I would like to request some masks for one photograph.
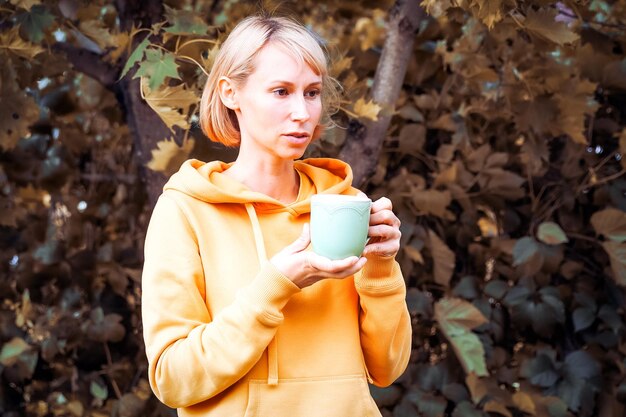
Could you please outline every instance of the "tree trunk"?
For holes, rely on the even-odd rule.
[[[387,130],[389,126],[405,75],[409,60],[412,54],[415,35],[421,22],[425,16],[425,12],[419,5],[419,0],[397,0],[389,13],[387,36],[377,68],[372,89],[372,100],[383,108],[376,121],[367,120],[358,128],[349,130],[348,136],[339,156],[343,160],[349,163],[353,169],[354,177],[353,184],[360,188],[375,171]]]

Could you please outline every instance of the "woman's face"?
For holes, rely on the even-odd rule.
[[[264,47],[256,57],[254,62],[255,70],[248,78],[243,86],[235,89],[234,97],[236,104],[235,111],[238,118],[241,135],[241,148],[247,151],[258,152],[261,157],[265,155],[282,160],[293,160],[301,157],[311,140],[320,120],[322,109],[321,93],[322,89],[322,77],[314,72],[305,62],[300,63],[279,46],[269,44]]]

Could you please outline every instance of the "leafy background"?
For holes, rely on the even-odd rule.
[[[624,153],[626,149],[626,3],[618,1],[425,0],[421,5],[405,76],[391,107],[371,99],[392,16],[407,26],[406,1],[303,1],[263,2],[264,8],[294,15],[326,38],[334,60],[333,73],[345,87],[341,109],[334,117],[337,126],[309,148],[308,156],[341,156],[357,167],[362,161],[340,152],[383,119],[388,123],[374,167],[356,180],[371,197],[390,196],[402,221],[403,245],[399,257],[408,285],[407,301],[413,318],[414,346],[408,371],[391,387],[371,389],[384,416],[507,416],[623,416],[626,402],[624,287],[626,283],[626,187]],[[187,158],[232,160],[234,151],[209,143],[198,130],[196,111],[200,91],[223,37],[239,19],[259,8],[259,3],[233,0],[147,2],[56,0],[0,0],[0,295],[0,411],[3,416],[170,416],[173,412],[157,402],[148,387],[140,321],[140,281],[144,233],[153,202],[164,180]]]

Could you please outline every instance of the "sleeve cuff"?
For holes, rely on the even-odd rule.
[[[399,267],[394,257],[369,257],[362,271],[355,278],[355,287],[360,290],[365,290],[369,292],[384,293],[395,290],[400,287],[404,287],[405,283],[401,273],[399,273]]]
[[[260,319],[266,323],[264,324],[277,326],[282,322],[283,318],[282,310],[292,296],[301,291],[301,289],[274,267],[270,262],[266,262],[262,267],[259,273],[249,286],[243,290],[241,295],[250,306],[258,312]]]

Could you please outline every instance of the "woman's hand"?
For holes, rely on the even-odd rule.
[[[364,256],[360,258],[354,256],[339,260],[332,260],[316,254],[312,251],[306,250],[310,242],[309,224],[305,224],[302,233],[298,239],[271,258],[270,261],[281,273],[287,277],[299,287],[304,288],[313,284],[323,279],[332,278],[338,279],[345,278],[354,274],[363,268],[367,260]]]
[[[392,212],[392,201],[385,197],[382,197],[372,203],[370,218],[370,226],[368,232],[370,239],[363,252],[363,256],[372,256],[392,257],[396,255],[399,250],[401,234],[400,229],[400,221],[396,215]],[[366,197],[364,193],[359,194]]]

